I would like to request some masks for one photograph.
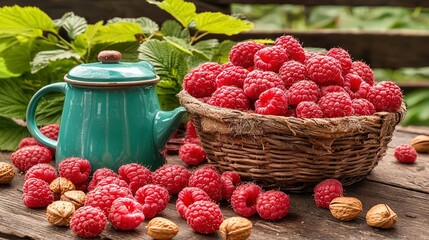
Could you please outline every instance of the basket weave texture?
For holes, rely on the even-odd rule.
[[[394,113],[380,112],[370,116],[352,116],[340,118],[320,118],[310,119],[253,114],[235,110],[216,107],[206,104],[191,96],[185,91],[181,91],[178,95],[181,103],[188,111],[197,131],[207,155],[209,163],[214,164],[221,172],[228,171],[236,171],[243,180],[253,181],[266,188],[272,188],[290,191],[307,191],[317,183],[328,178],[335,178],[341,181],[344,186],[350,185],[365,178],[384,156],[396,126],[405,116],[406,110],[404,103],[399,111]]]

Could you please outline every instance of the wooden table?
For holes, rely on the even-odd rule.
[[[257,216],[250,218],[254,226],[250,239],[265,239],[269,240],[284,239],[402,239],[429,239],[429,154],[419,154],[416,164],[407,165],[398,163],[393,156],[393,148],[401,143],[409,143],[412,138],[419,134],[429,134],[429,128],[406,128],[398,127],[390,144],[387,154],[379,164],[365,180],[345,188],[345,195],[359,198],[363,202],[364,212],[358,219],[348,222],[342,222],[333,218],[328,210],[316,207],[311,194],[304,194],[290,193],[291,207],[288,215],[279,221],[266,221]],[[0,185],[0,239],[79,239],[66,227],[59,227],[49,224],[45,219],[45,209],[28,209],[21,202],[23,175],[19,174],[10,185]],[[365,215],[369,208],[379,203],[386,203],[398,214],[398,221],[394,229],[385,230],[369,227],[365,220]],[[204,235],[195,233],[176,212],[174,203],[177,198],[173,197],[167,208],[160,216],[170,219],[179,225],[180,231],[174,239],[221,239],[220,234]],[[147,235],[144,228],[148,221],[146,221],[134,231],[124,232],[117,232],[109,224],[101,236],[102,239],[150,239]],[[225,201],[221,206],[224,217],[237,216]],[[10,162],[9,157],[10,153],[0,153],[0,161]],[[169,157],[169,162],[176,163],[180,162],[177,156]]]

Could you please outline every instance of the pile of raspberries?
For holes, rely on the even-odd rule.
[[[285,35],[276,39],[274,45],[267,45],[253,41],[240,42],[233,46],[229,54],[229,62],[222,65],[214,62],[206,62],[193,69],[184,77],[183,88],[192,96],[210,105],[253,113],[269,115],[290,116],[301,118],[332,118],[356,115],[370,115],[381,111],[395,112],[400,109],[402,102],[402,91],[395,83],[389,81],[375,82],[373,70],[365,63],[361,61],[354,61],[346,50],[339,48],[333,48],[325,53],[318,53],[305,50],[297,39],[289,35]]]

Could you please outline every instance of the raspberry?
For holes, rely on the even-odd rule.
[[[289,35],[285,35],[287,36],[282,36],[276,39],[275,41],[275,45],[277,46],[281,46],[286,49],[287,54],[288,58],[297,61],[303,64],[306,58],[304,50],[302,46],[297,39],[296,39]]]
[[[218,64],[220,63],[212,62],[206,62],[204,63],[203,63],[196,68],[197,69],[200,71],[212,72],[213,74],[217,76],[223,69],[222,65]]]
[[[275,87],[284,88],[284,84],[282,79],[275,73],[270,71],[266,71],[254,70],[248,74],[244,82],[243,86],[244,92],[249,98],[253,100],[257,100],[262,92],[271,88]]]
[[[190,176],[188,184],[189,187],[197,187],[205,191],[209,195],[212,200],[216,202],[220,201],[222,195],[221,190],[222,192],[222,185],[221,176],[215,169],[210,166],[204,166],[199,168]]]
[[[286,62],[280,67],[279,72],[279,77],[283,80],[285,88],[288,89],[295,83],[301,80],[305,80],[306,78],[306,66],[296,61],[291,60],[293,61],[288,61]]]
[[[341,86],[335,85],[331,85],[327,86],[323,86],[319,89],[321,89],[321,96],[325,96],[328,93],[336,92],[340,92],[347,93],[348,94],[346,90]]]
[[[366,98],[372,103],[377,111],[382,111],[395,112],[399,110],[401,106],[402,102],[402,91],[397,85],[392,82],[388,81],[382,81],[371,87],[368,93]]]
[[[359,98],[365,98],[370,88],[370,84],[369,86],[365,81],[363,81],[361,77],[356,74],[347,74],[345,77],[344,88],[348,94],[349,94],[352,99]]]
[[[290,109],[286,112],[285,116],[290,117],[296,117],[296,113],[295,109]]]
[[[316,83],[312,81],[307,80],[303,80],[294,84],[289,88],[288,93],[288,103],[293,106],[297,106],[300,102],[304,101],[308,101],[317,102],[320,96],[320,90]]]
[[[159,168],[154,172],[152,174],[153,183],[164,187],[168,190],[169,194],[178,194],[183,188],[187,187],[189,179],[191,175],[191,172],[183,166],[175,164],[165,164]]]
[[[36,140],[35,138],[31,137],[26,137],[28,138],[23,138],[20,142],[18,148],[22,148],[28,146],[32,146],[36,145],[41,146],[48,148],[48,147],[45,146]]]
[[[341,48],[331,48],[327,53],[326,55],[330,56],[336,59],[340,62],[342,69],[342,74],[344,75],[348,73],[349,72],[352,65],[352,60],[350,54],[345,50]]]
[[[143,212],[143,208],[140,203],[132,199],[128,198],[119,198],[114,200],[111,207],[108,215],[108,219],[113,226],[117,229],[122,230],[131,230],[136,228],[144,221],[145,217]]]
[[[170,201],[170,197],[169,193],[167,189],[161,186],[154,184],[148,184],[140,188],[139,188],[135,194],[135,198],[142,206],[144,214],[146,218],[152,218],[163,211],[166,207],[169,201]]]
[[[88,238],[95,237],[101,234],[105,228],[107,224],[107,218],[103,212],[98,208],[90,206],[85,206],[76,210],[76,211],[70,221],[70,227],[73,232],[77,235],[81,237]]]
[[[211,199],[207,193],[203,190],[199,188],[195,187],[185,187],[179,192],[178,197],[176,201],[176,208],[179,215],[186,219],[186,212],[189,206],[193,203],[197,201],[205,200],[206,201],[211,201]]]
[[[236,188],[238,186],[242,183],[241,179],[237,172],[233,171],[225,171],[227,172],[223,172],[221,176],[222,186],[222,199],[230,201],[232,194]]]
[[[236,66],[231,62],[227,62],[221,65],[221,69],[224,70],[230,67]]]
[[[241,110],[245,110],[249,109],[249,101],[243,89],[233,86],[223,86],[217,89],[216,89],[211,98],[209,101],[209,104],[225,108],[236,109]]]
[[[356,98],[358,99],[352,99],[352,107],[354,110],[354,115],[362,115],[360,116],[368,115],[372,115],[375,113],[375,109],[373,104],[366,99]]]
[[[18,169],[22,171],[26,171],[33,166],[40,163],[50,163],[52,156],[50,152],[46,147],[43,147],[36,145],[32,146],[28,146],[17,150],[11,154],[10,158],[12,162]]]
[[[59,129],[59,125],[57,124],[50,124],[40,128],[40,130],[43,135],[54,140],[58,140]],[[52,157],[55,157],[56,151],[54,148],[51,148],[46,146],[44,146],[50,150]],[[42,145],[41,142],[40,144]]]
[[[235,86],[242,89],[244,80],[249,72],[248,70],[239,66],[234,66],[226,69],[221,72],[216,78],[216,83],[218,88],[222,86]]]
[[[231,205],[235,213],[236,213],[245,217],[249,217],[255,214],[257,211],[256,207],[257,203],[257,199],[259,195],[263,192],[261,188],[257,185],[253,183],[246,183],[237,187],[233,193],[231,197]]]
[[[42,164],[37,164],[28,169],[28,170],[25,175],[25,180],[27,180],[30,178],[35,178],[43,180],[47,182],[47,183],[51,183],[52,181],[58,177],[57,173],[54,167],[49,164],[45,163],[40,163]]]
[[[118,170],[121,179],[125,180],[129,185],[129,187],[131,190],[133,194],[141,187],[142,187],[147,184],[152,183],[151,171],[145,167],[139,164],[135,163],[129,163],[131,164],[122,165]]]
[[[94,172],[91,180],[88,185],[87,190],[90,191],[94,189],[97,186],[98,182],[107,177],[110,176],[118,177],[119,179],[119,175],[112,170],[107,168],[101,168],[99,169],[98,169]]]
[[[186,215],[187,223],[193,230],[199,233],[206,234],[211,234],[217,231],[223,221],[223,216],[219,206],[215,203],[210,201],[196,201],[189,206],[187,212],[186,210]]]
[[[129,186],[126,181],[123,180],[118,177],[114,176],[108,176],[101,180],[97,183],[96,187],[99,187],[104,186],[110,184],[115,184],[121,187],[129,188]]]
[[[133,197],[130,189],[124,187],[120,187],[115,184],[110,184],[98,187],[88,193],[84,205],[87,206],[99,207],[107,215],[114,200],[121,197],[126,197],[131,198]]]
[[[314,102],[307,101],[303,101],[298,104],[296,108],[296,117],[301,118],[323,118],[323,114],[322,110],[318,104]]]
[[[259,50],[255,53],[254,58],[254,67],[259,70],[266,71],[278,72],[281,66],[287,61],[288,61],[287,52],[285,49],[279,46],[273,46],[271,47],[266,47]]]
[[[245,42],[240,42],[233,46],[229,52],[229,56],[230,62],[236,66],[240,66],[244,68],[246,68],[253,67],[254,63],[254,56],[257,51],[263,48],[265,48],[265,45],[261,43],[249,41]]]
[[[329,208],[329,205],[331,201],[335,198],[343,195],[343,190],[341,182],[335,179],[327,179],[317,184],[314,189],[314,198],[317,206],[320,207],[325,208]]]
[[[183,82],[183,89],[187,91],[191,96],[198,98],[206,97],[211,96],[211,95],[216,89],[216,76],[213,72],[207,71],[203,71],[196,69],[194,69],[185,76]]]
[[[50,188],[48,183],[41,179],[34,178],[30,178],[25,181],[23,187],[22,201],[24,205],[30,208],[37,208],[46,207],[54,201],[54,195]]]
[[[207,105],[211,97],[212,96],[210,96],[206,97],[197,98],[198,100],[204,103],[207,103]]]
[[[415,149],[410,145],[406,144],[401,144],[394,148],[394,156],[399,162],[404,163],[413,163],[416,161],[417,157],[417,153]]]
[[[324,115],[324,117],[329,118],[342,117],[346,116],[350,116],[354,114],[354,110],[352,107],[352,102],[350,96],[345,93],[339,92],[332,92],[334,93],[329,93],[322,97],[320,99],[318,103]]]
[[[75,185],[75,189],[78,190],[80,190],[84,192],[87,192],[88,190],[87,191],[90,181],[89,177],[85,182]]]
[[[179,156],[183,162],[190,166],[196,166],[201,164],[202,163],[207,161],[206,155],[204,150],[202,146],[197,144],[191,143],[186,143],[180,147],[179,152]]]
[[[270,115],[275,115],[284,116],[288,108],[287,95],[282,89],[274,87],[265,91],[260,94],[259,98],[255,103],[255,112],[259,114]]]
[[[64,159],[59,163],[58,167],[59,175],[68,179],[75,185],[80,184],[86,181],[88,178],[92,170],[90,163],[87,159],[74,157],[71,157]]]
[[[201,144],[201,142],[198,135],[197,134],[195,127],[192,121],[193,120],[188,120],[186,127],[185,135],[184,139],[184,143],[190,143]]]
[[[352,73],[354,73],[358,75],[367,83],[371,86],[375,85],[374,84],[374,74],[372,70],[366,63],[359,61],[354,61],[352,64],[350,71]]]
[[[332,57],[324,55],[318,55],[311,58],[308,62],[306,67],[307,69],[307,75],[315,82],[320,85],[343,85],[344,80],[342,76],[342,72],[341,63],[336,59]]]
[[[257,212],[263,219],[272,220],[277,220],[282,218],[287,215],[290,205],[290,199],[288,195],[283,192],[274,190],[271,190],[260,194],[257,200],[256,206]]]
[[[315,52],[304,50],[305,58],[305,60],[303,64],[307,65],[308,61],[315,56],[319,55],[323,55],[323,54]]]

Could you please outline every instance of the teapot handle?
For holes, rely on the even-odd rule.
[[[56,148],[57,144],[57,141],[49,138],[42,134],[37,126],[36,121],[35,114],[37,106],[42,97],[46,94],[50,92],[61,92],[65,94],[67,87],[67,83],[63,82],[58,82],[45,86],[35,93],[35,94],[31,99],[28,106],[26,113],[27,128],[32,136],[40,142],[45,145],[52,148]]]

